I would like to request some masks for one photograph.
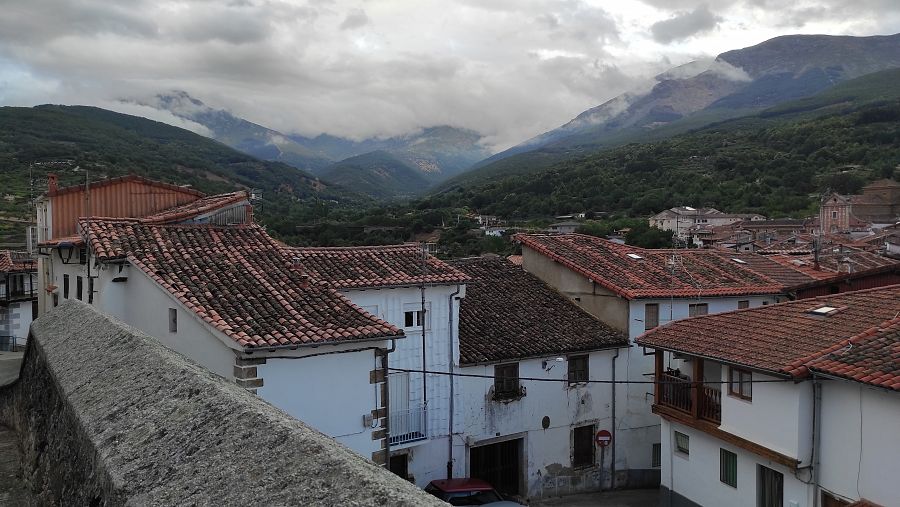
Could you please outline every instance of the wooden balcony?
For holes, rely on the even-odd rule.
[[[699,358],[693,358],[693,377],[689,378],[677,371],[663,370],[662,352],[657,350],[655,396],[656,404],[676,410],[696,419],[702,419],[718,425],[721,421],[721,392],[719,384],[711,385],[706,385],[701,381],[696,383],[693,379],[703,379],[703,360]]]

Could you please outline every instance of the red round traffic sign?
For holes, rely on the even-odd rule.
[[[601,447],[606,447],[611,443],[612,437],[611,433],[607,430],[601,430],[596,433],[595,440],[596,444]]]

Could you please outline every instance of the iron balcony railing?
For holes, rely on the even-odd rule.
[[[392,445],[402,444],[427,438],[427,430],[426,426],[427,412],[424,406],[421,405],[400,411],[392,411],[389,416],[389,430],[390,434],[389,441]]]

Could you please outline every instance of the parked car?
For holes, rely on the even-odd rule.
[[[468,478],[433,480],[426,486],[425,491],[454,506],[487,505],[493,507],[522,507],[519,503],[505,500],[490,484],[480,479]]]

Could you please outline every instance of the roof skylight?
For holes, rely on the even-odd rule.
[[[823,306],[810,310],[810,313],[818,315],[829,315],[834,312],[838,311],[838,308],[829,306]]]
[[[633,253],[627,253],[626,255],[630,258],[635,260],[639,260],[644,259],[644,257],[640,255]]]
[[[731,260],[739,264],[747,264],[747,262],[741,259],[737,258],[732,258]]]

